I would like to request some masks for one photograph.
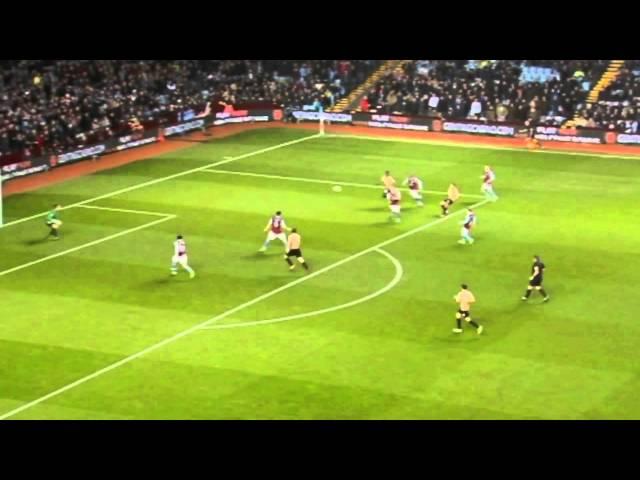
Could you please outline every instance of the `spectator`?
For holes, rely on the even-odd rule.
[[[476,97],[472,101],[469,113],[469,117],[478,117],[482,112],[482,105],[479,99]]]
[[[367,96],[366,95],[361,99],[360,103],[360,107],[359,110],[363,112],[368,112],[370,109],[370,104]]]
[[[44,154],[103,140],[114,134],[130,130],[129,121],[134,116],[140,126],[149,121],[161,122],[180,111],[199,110],[209,101],[228,103],[263,102],[301,106],[310,104],[318,96],[326,107],[333,106],[339,97],[348,93],[378,65],[379,61],[357,60],[304,60],[300,62],[228,60],[164,60],[154,61],[72,60],[57,61],[30,60],[26,61],[5,61],[0,72],[0,154],[32,147]]]

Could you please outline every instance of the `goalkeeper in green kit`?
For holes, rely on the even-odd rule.
[[[54,240],[59,240],[59,229],[62,225],[63,222],[59,219],[59,212],[61,208],[62,208],[60,204],[56,204],[53,208],[47,215],[46,220],[46,224],[50,229],[48,237]]]

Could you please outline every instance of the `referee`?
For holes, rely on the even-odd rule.
[[[526,291],[522,298],[523,302],[527,300],[531,294],[532,290],[535,289],[543,296],[543,301],[546,302],[550,299],[549,295],[547,294],[542,285],[543,281],[543,276],[545,268],[545,265],[542,261],[538,255],[534,255],[533,259],[533,263],[531,271],[531,275],[529,279],[529,283]]]

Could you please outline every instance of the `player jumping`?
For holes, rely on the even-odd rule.
[[[390,171],[387,170],[381,178],[381,182],[383,183],[384,187],[382,198],[387,198],[390,189],[396,186],[396,182],[393,176],[391,176]]]
[[[391,213],[390,220],[399,223],[401,220],[400,211],[401,213],[401,198],[402,198],[400,190],[394,186],[395,187],[391,187],[387,196],[389,203]]]
[[[58,212],[60,211],[62,207],[60,204],[55,204],[53,208],[47,215],[45,224],[51,229],[47,237],[53,240],[59,240],[59,229],[63,223],[59,218]]]
[[[464,245],[464,244],[468,243],[469,245],[473,244],[475,240],[470,235],[472,229],[476,223],[476,216],[472,209],[468,208],[465,220],[459,223],[462,225],[461,232],[461,239],[457,242]]]
[[[302,255],[301,248],[301,236],[297,233],[297,229],[293,228],[289,236],[287,244],[287,251],[284,258],[288,265],[290,270],[294,270],[296,264],[291,261],[291,257],[296,257],[298,262],[300,263],[305,270],[309,270],[309,266],[305,261]]]
[[[483,179],[483,183],[481,189],[487,199],[494,202],[498,200],[498,197],[493,188],[493,183],[496,178],[495,174],[490,166],[486,165],[484,168],[484,174],[480,177]]]
[[[417,206],[422,207],[424,206],[422,193],[421,192],[423,188],[423,183],[416,175],[410,175],[403,183],[403,185],[408,185],[411,197],[415,200]]]
[[[178,235],[174,243],[174,255],[172,258],[171,275],[176,276],[178,273],[178,265],[182,266],[189,274],[190,278],[193,279],[196,274],[194,270],[188,265],[188,260],[186,244],[184,240],[182,235]]]
[[[440,204],[442,211],[441,217],[443,217],[449,214],[449,209],[453,203],[454,203],[459,199],[460,195],[459,189],[458,189],[457,185],[452,183],[448,188],[447,197]]]
[[[285,252],[287,249],[287,239],[285,230],[290,231],[292,229],[287,228],[281,211],[277,211],[273,217],[271,217],[264,231],[269,233],[263,245],[259,250],[259,252],[265,252],[270,242],[275,239],[279,239],[285,246]]]

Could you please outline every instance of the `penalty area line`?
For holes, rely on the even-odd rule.
[[[75,381],[0,415],[0,420],[6,419],[79,386],[93,379],[112,371],[162,347],[172,343],[205,327],[211,325],[244,309],[286,290],[369,253],[440,224],[465,212],[462,208],[449,215],[430,222],[397,235],[326,266],[305,276],[287,283],[210,318],[200,323],[188,328],[121,359]],[[488,203],[488,199],[474,204],[469,208],[477,208]],[[158,223],[167,219],[158,219]]]

